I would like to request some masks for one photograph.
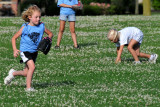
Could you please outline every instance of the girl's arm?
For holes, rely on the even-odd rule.
[[[52,32],[45,27],[44,33],[45,32],[48,36],[48,37],[52,39],[53,35]]]
[[[63,7],[72,8],[72,6],[71,5],[61,4],[58,6]]]
[[[19,55],[20,49],[19,51],[16,47],[16,40],[18,37],[22,35],[22,31],[24,27],[23,27],[13,36],[11,41],[12,41],[13,55],[15,57],[17,57]]]
[[[115,64],[116,63],[122,62],[121,61],[121,56],[124,46],[124,45],[119,46],[121,47],[117,47],[117,56]]]
[[[72,5],[63,4],[58,5],[61,7],[73,8],[73,6],[77,6],[78,5],[74,5],[70,6]]]

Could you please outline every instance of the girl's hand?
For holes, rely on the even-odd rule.
[[[80,0],[79,2],[78,0],[78,4],[74,5],[72,5],[72,9],[78,10],[82,10],[83,9],[83,5]]]
[[[16,49],[15,51],[14,49],[13,56],[16,57],[19,55],[20,50]]]
[[[43,39],[49,39],[51,43],[52,41],[52,37],[51,39],[48,35],[48,37],[44,37]]]
[[[76,5],[72,5],[72,9],[77,10],[82,10],[83,8],[83,6]]]
[[[74,6],[79,6],[77,5],[71,5]]]
[[[122,62],[121,61],[121,60],[116,59],[115,63],[117,64]]]

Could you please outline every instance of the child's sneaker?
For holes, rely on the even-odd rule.
[[[11,69],[8,74],[8,75],[4,80],[4,84],[10,84],[13,79],[14,79],[13,72],[15,72],[15,70],[13,69]]]
[[[33,88],[28,88],[24,90],[27,92],[33,92],[38,91]]]
[[[139,61],[134,61],[133,63],[134,65],[141,64],[141,62]]]
[[[150,63],[156,63],[156,61],[158,57],[158,55],[156,54],[152,54],[149,60]]]

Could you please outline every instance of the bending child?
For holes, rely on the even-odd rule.
[[[114,29],[111,29],[108,34],[107,37],[110,41],[116,44],[117,50],[117,54],[116,63],[122,62],[121,61],[121,56],[124,46],[128,46],[127,47],[129,51],[132,55],[135,61],[134,62],[135,64],[139,64],[142,62],[140,62],[138,57],[148,58],[150,63],[156,63],[156,60],[158,56],[157,54],[152,54],[152,55],[140,52],[140,46],[142,42],[143,38],[143,34],[141,30],[135,27],[127,27],[123,29],[119,31],[118,31]]]
[[[26,77],[26,91],[35,91],[35,89],[31,87],[31,83],[34,71],[35,71],[35,63],[38,53],[37,49],[38,45],[42,39],[44,31],[49,37],[50,38],[52,38],[53,35],[51,31],[46,28],[44,23],[40,22],[41,16],[41,12],[39,8],[35,5],[31,6],[30,6],[27,10],[22,13],[22,19],[28,23],[24,23],[20,29],[12,38],[13,56],[16,57],[20,54],[20,55],[22,59],[25,64],[24,70],[18,71],[12,69],[9,71],[9,75],[4,79],[4,83],[6,84],[10,84],[12,80],[13,80],[15,76],[22,76]],[[20,50],[17,49],[16,44],[16,39],[21,36],[20,46]]]
[[[58,0],[58,4],[57,2],[58,7],[62,7],[60,9],[60,15],[59,17],[60,21],[59,34],[58,32],[57,45],[56,44],[55,48],[59,48],[60,46],[60,44],[62,37],[65,27],[65,24],[67,20],[68,20],[70,28],[70,30],[73,42],[74,42],[74,48],[79,48],[78,43],[77,45],[77,40],[75,30],[75,20],[76,22],[75,10],[74,10],[77,6],[78,8],[78,0]]]

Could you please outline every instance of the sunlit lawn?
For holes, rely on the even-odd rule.
[[[160,44],[159,46],[160,38],[160,15],[146,16],[129,16],[78,16],[77,18],[76,27],[77,39],[81,49],[74,49],[73,44],[69,30],[69,25],[67,22],[60,49],[54,49],[56,42],[59,26],[59,21],[58,17],[43,17],[42,20],[45,24],[47,28],[51,30],[54,34],[52,48],[48,55],[43,55],[40,51],[36,64],[36,70],[33,77],[33,87],[39,91],[28,93],[24,90],[26,86],[25,79],[24,77],[16,77],[9,86],[4,85],[4,78],[8,75],[8,71],[12,68],[19,70],[23,69],[24,65],[19,63],[20,57],[14,59],[11,43],[11,38],[19,29],[24,22],[20,17],[0,17],[0,92],[0,107],[48,107],[46,106],[59,107],[67,106],[76,107],[105,107],[111,106],[116,107],[120,106],[137,107],[145,106],[156,107],[160,106],[160,64],[159,57],[156,64],[150,64],[147,59],[140,59],[143,63],[140,65],[132,65],[133,58],[125,47],[122,57],[122,63],[117,65],[114,63],[116,56],[116,50],[115,45],[108,41],[106,37],[108,30],[112,28],[119,30],[125,27],[132,26],[140,28],[144,34],[144,38],[141,47],[141,51],[149,54],[156,53],[160,56]],[[19,46],[20,37],[17,42],[17,48]]]

